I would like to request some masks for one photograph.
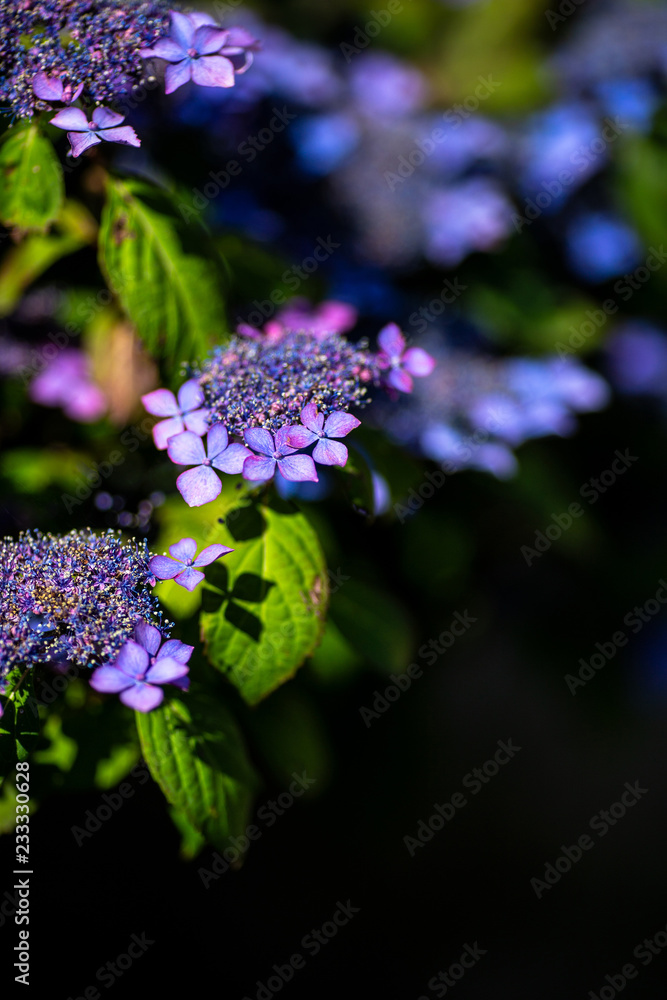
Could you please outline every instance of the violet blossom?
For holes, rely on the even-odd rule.
[[[76,158],[88,148],[99,143],[103,140],[127,145],[140,146],[141,142],[131,126],[120,126],[125,117],[103,106],[93,109],[92,120],[88,120],[83,110],[71,107],[60,110],[49,122],[57,127],[66,130],[71,146],[72,156]]]
[[[206,576],[196,567],[206,566],[234,550],[219,543],[215,543],[204,548],[196,559],[194,558],[197,550],[197,540],[187,536],[169,547],[171,558],[164,555],[159,555],[152,558],[149,567],[154,576],[161,580],[172,580],[189,591],[193,590]]]
[[[260,453],[246,458],[242,469],[244,478],[251,481],[264,481],[272,479],[277,468],[285,479],[292,482],[319,481],[313,460],[310,456],[295,454],[297,450],[288,444],[289,427],[280,427],[274,436],[264,428],[249,428],[244,431],[245,441],[253,451]]]
[[[191,431],[185,431],[169,439],[168,446],[168,456],[175,464],[197,466],[179,475],[175,484],[189,507],[201,506],[215,500],[223,487],[213,468],[229,474],[238,474],[242,472],[245,460],[251,455],[244,445],[237,443],[230,444],[227,431],[223,424],[219,423],[209,429],[207,437],[208,457],[201,438]]]
[[[161,451],[167,448],[169,438],[183,432],[186,429],[200,436],[206,434],[208,412],[204,405],[204,395],[196,380],[189,380],[181,386],[178,392],[178,399],[168,389],[158,389],[140,397],[147,412],[155,416],[167,418],[157,423],[153,428],[153,436],[156,447]]]
[[[389,323],[379,332],[378,339],[380,350],[378,357],[378,363],[382,369],[390,369],[385,381],[390,387],[405,393],[411,392],[413,387],[413,377],[422,377],[430,375],[435,366],[435,360],[423,348],[411,347],[406,350],[406,343],[405,338],[397,324]]]
[[[319,464],[344,466],[348,458],[347,446],[331,438],[342,438],[360,425],[360,421],[355,417],[343,411],[332,412],[325,420],[324,414],[318,413],[316,404],[311,402],[301,410],[301,426],[295,425],[287,428],[287,444],[298,449],[307,447],[317,441],[311,457]]]

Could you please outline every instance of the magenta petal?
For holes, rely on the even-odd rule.
[[[166,69],[165,74],[165,94],[171,94],[191,79],[191,69],[192,61],[189,57],[176,64],[169,64]]]
[[[266,457],[250,456],[244,461],[242,472],[245,479],[249,481],[262,481],[271,479],[274,476],[276,463],[273,458]]]
[[[63,99],[64,88],[61,80],[56,77],[49,77],[44,71],[40,71],[35,77],[33,81],[33,91],[38,98],[47,101],[59,101]]]
[[[164,693],[162,689],[148,684],[141,683],[135,684],[130,688],[120,694],[120,701],[128,707],[138,711],[146,713],[154,709],[160,705],[164,698]]]
[[[317,412],[317,403],[311,402],[302,409],[300,416],[302,424],[316,435],[321,434],[324,426],[324,415]]]
[[[142,55],[161,58],[169,62],[178,62],[187,57],[187,51],[176,42],[169,38],[162,38],[155,43],[152,49],[146,50],[142,50]]]
[[[176,416],[159,422],[153,428],[153,440],[158,450],[167,450],[169,439],[178,435],[184,431],[184,423],[182,417]]]
[[[179,415],[180,411],[176,398],[173,393],[163,387],[141,396],[141,400],[147,412],[154,416],[167,417]]]
[[[409,393],[412,391],[413,383],[411,376],[400,368],[396,367],[391,370],[386,377],[388,385],[402,392]]]
[[[235,77],[233,65],[226,57],[210,55],[192,61],[192,79],[198,86],[215,87],[230,87],[234,85]]]
[[[225,451],[213,459],[212,463],[214,467],[227,474],[234,475],[241,474],[245,460],[253,454],[244,446],[238,443],[233,443],[226,448]]]
[[[188,16],[177,11],[170,10],[171,22],[171,38],[186,51],[192,46],[195,33],[195,26]]]
[[[201,25],[195,32],[193,46],[200,55],[207,56],[219,52],[226,41],[228,37],[228,32],[210,25]]]
[[[152,655],[156,654],[160,647],[162,636],[159,630],[142,619],[135,627],[134,636],[135,641]]]
[[[178,406],[181,413],[185,413],[196,409],[201,406],[205,401],[204,394],[197,380],[195,379],[190,379],[183,384],[178,391]]]
[[[196,559],[193,564],[195,567],[199,567],[208,565],[219,558],[223,555],[235,550],[219,543],[215,543],[204,548]]]
[[[198,465],[202,463],[206,460],[206,455],[203,443],[200,437],[190,431],[185,431],[170,439],[168,446],[168,454],[171,461],[178,465]]]
[[[185,428],[201,437],[207,433],[209,425],[208,421],[209,417],[209,411],[205,408],[201,408],[187,413],[184,418]]]
[[[149,656],[147,651],[134,640],[128,640],[121,649],[115,662],[114,666],[129,677],[135,678],[139,675],[144,673],[148,666],[149,662]]]
[[[207,445],[209,458],[213,459],[219,455],[227,448],[228,442],[228,434],[225,426],[221,423],[217,423],[209,429],[207,437]]]
[[[200,466],[181,474],[177,479],[176,486],[190,508],[204,505],[216,499],[222,490],[222,483],[214,471],[210,467]]]
[[[360,425],[360,420],[348,413],[342,411],[338,411],[331,414],[327,419],[324,427],[325,433],[328,437],[340,438],[345,436]]]
[[[190,537],[185,537],[169,547],[169,551],[172,558],[181,562],[186,563],[195,557],[197,549],[197,543],[195,539]]]
[[[293,425],[287,428],[287,433],[286,437],[287,443],[291,448],[300,449],[307,447],[318,439],[318,435],[312,431],[303,426]]]
[[[111,129],[121,124],[124,120],[124,116],[115,112],[104,106],[99,106],[93,111],[92,118],[96,125],[103,129]]]
[[[388,323],[380,332],[378,336],[378,341],[381,348],[390,358],[400,358],[405,347],[405,339],[398,325],[394,323]]]
[[[266,456],[273,456],[275,450],[274,445],[273,438],[269,431],[263,428],[249,428],[244,431],[244,438],[246,442],[252,450]]]
[[[173,579],[182,568],[171,559],[165,556],[159,555],[152,558],[149,563],[149,568],[151,572],[157,579],[164,580]]]
[[[345,445],[340,442],[326,439],[321,439],[316,445],[312,456],[315,462],[323,465],[334,466],[344,466],[348,458],[348,451]]]
[[[424,377],[429,375],[433,370],[436,363],[434,358],[424,350],[418,347],[411,347],[404,354],[402,360],[402,366],[408,373],[416,377]]]
[[[76,158],[88,148],[101,142],[101,140],[97,134],[93,132],[68,132],[67,136],[70,143],[73,157]]]
[[[181,663],[187,663],[189,660],[194,650],[194,646],[185,644],[178,640],[169,640],[163,644],[156,657],[158,660],[166,656],[176,660]]]
[[[278,461],[278,467],[282,476],[289,481],[318,481],[317,472],[313,460],[310,456],[302,455],[296,455],[283,458]]]
[[[282,426],[275,434],[275,450],[279,455],[284,456],[293,453],[294,448],[289,445],[288,440],[290,427],[286,426]]]
[[[95,690],[101,693],[117,693],[127,688],[133,684],[132,679],[112,665],[104,665],[94,670],[89,682],[91,687]]]
[[[174,578],[176,583],[189,591],[193,591],[200,582],[204,580],[205,577],[203,573],[198,570],[188,566],[186,569],[182,571]]]
[[[146,677],[147,682],[153,684],[159,684],[168,683],[172,680],[186,675],[189,670],[188,666],[182,662],[167,656],[157,658],[148,670]]]
[[[89,132],[89,127],[88,120],[83,110],[76,108],[66,108],[58,112],[53,118],[48,121],[56,127],[70,131]]]
[[[78,98],[81,94],[83,90],[83,83],[79,83],[67,100],[67,103],[74,103]]]
[[[97,134],[106,141],[111,142],[138,147],[141,145],[141,141],[134,130],[131,126],[124,126],[108,129],[102,129]]]

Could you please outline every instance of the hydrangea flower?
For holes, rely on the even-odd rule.
[[[248,34],[240,29],[236,29],[232,32],[221,29],[209,15],[196,12],[187,15],[171,10],[171,29],[170,36],[158,39],[151,48],[141,50],[144,57],[159,57],[168,63],[165,73],[165,93],[170,94],[191,80],[197,85],[209,87],[233,87],[236,73],[242,73],[250,66],[251,58],[247,49],[255,43]]]
[[[286,438],[289,445],[298,449],[305,448],[317,441],[311,457],[319,464],[345,466],[348,456],[347,446],[331,438],[342,438],[360,425],[360,421],[349,413],[341,412],[334,412],[325,419],[324,414],[318,413],[316,404],[310,402],[301,412],[301,426],[294,425],[288,428]]]
[[[108,107],[100,106],[93,111],[91,120],[89,122],[84,111],[78,108],[65,108],[58,112],[49,122],[57,127],[66,130],[71,146],[72,156],[76,158],[88,148],[99,143],[103,140],[127,145],[140,146],[141,142],[131,126],[121,126],[124,116],[112,111]]]
[[[394,323],[389,323],[381,330],[378,336],[378,341],[381,349],[378,356],[378,361],[382,369],[390,369],[386,379],[389,386],[402,392],[409,393],[413,388],[413,377],[422,377],[430,375],[435,366],[435,359],[421,348],[413,347],[406,349],[406,341],[399,327]]]
[[[35,75],[32,86],[35,95],[45,102],[72,104],[78,99],[83,89],[83,84],[79,83],[75,88],[71,84],[64,85],[61,79],[57,76],[48,76],[43,70]]]
[[[183,681],[189,670],[187,665],[194,648],[176,640],[167,641],[161,646],[162,636],[160,630],[143,621],[136,626],[133,639],[128,640],[121,649],[115,661],[96,668],[90,680],[91,687],[101,693],[118,693],[123,704],[139,712],[148,712],[159,706],[165,697],[161,685],[171,682],[184,689]]]
[[[161,580],[173,579],[179,585],[192,592],[205,577],[204,573],[195,567],[205,566],[235,550],[218,543],[212,544],[203,549],[196,559],[197,541],[189,536],[168,547],[172,558],[162,555],[154,556],[148,565],[154,576]]]
[[[153,438],[157,449],[166,450],[169,438],[183,432],[186,429],[200,436],[206,435],[208,410],[203,406],[204,395],[196,380],[188,380],[178,391],[178,399],[168,389],[159,389],[142,396],[142,401],[147,412],[155,416],[167,418],[157,423],[153,428]]]
[[[65,348],[30,383],[28,392],[32,401],[44,406],[57,406],[62,408],[64,412],[70,419],[84,423],[93,422],[101,418],[108,409],[108,401],[101,389],[92,378],[89,361],[85,353],[75,348]]]
[[[220,422],[208,430],[207,440],[208,456],[201,438],[191,431],[185,431],[171,438],[168,443],[168,454],[171,461],[178,465],[190,465],[197,466],[178,476],[176,485],[189,507],[201,506],[215,500],[223,487],[213,468],[229,474],[238,474],[242,472],[244,463],[251,453],[242,444],[234,443],[230,444],[227,429]]]
[[[246,442],[257,454],[246,458],[242,469],[244,478],[251,481],[265,481],[273,478],[277,467],[281,474],[286,480],[294,482],[311,481],[317,482],[318,478],[313,459],[309,456],[295,454],[296,449],[288,444],[289,427],[283,427],[276,432],[275,437],[265,428],[249,428],[244,433]]]
[[[355,307],[345,302],[334,300],[327,300],[314,307],[306,298],[296,297],[286,304],[277,314],[276,318],[286,329],[297,330],[303,329],[323,337],[332,333],[343,333],[353,328],[357,322],[358,312]]]

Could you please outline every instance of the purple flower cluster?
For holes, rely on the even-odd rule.
[[[223,489],[217,473],[240,474],[250,482],[265,482],[277,475],[289,482],[318,482],[316,465],[344,466],[348,458],[347,448],[340,440],[361,423],[349,410],[363,408],[369,403],[368,388],[383,385],[392,396],[413,391],[413,378],[429,375],[436,363],[422,348],[408,346],[397,324],[390,323],[378,333],[379,352],[372,352],[364,342],[351,344],[338,331],[349,328],[356,319],[356,312],[344,303],[326,302],[312,312],[302,300],[296,300],[262,331],[244,325],[226,345],[217,348],[175,396],[163,388],[141,397],[148,412],[164,418],[154,429],[154,440],[159,448],[167,447],[169,457],[176,465],[193,466],[177,478],[177,487],[189,506],[200,506],[215,500]],[[202,436],[207,429],[201,425],[208,424],[205,446]]]
[[[165,91],[168,95],[188,81],[207,87],[233,87],[236,75],[244,73],[250,66],[258,44],[244,28],[221,29],[209,14],[194,12],[186,14],[171,10],[164,0],[137,3],[128,10],[122,0],[105,0],[97,4],[86,0],[45,0],[35,3],[19,0],[11,14],[4,14],[0,20],[0,62],[4,71],[0,79],[0,100],[14,117],[30,117],[41,111],[59,109],[49,122],[67,132],[74,158],[103,141],[135,146],[142,144],[131,126],[123,125],[124,116],[101,103],[112,102],[144,83],[146,59],[165,61]],[[98,104],[90,115],[73,103],[81,96],[88,103]]]
[[[138,619],[154,624],[162,634],[168,633],[170,624],[163,621],[157,602],[149,590],[154,583],[146,542],[125,541],[112,531],[100,536],[88,529],[60,536],[35,532],[23,532],[16,540],[7,538],[0,541],[0,677],[17,665],[75,663],[86,668],[113,660],[132,633]]]

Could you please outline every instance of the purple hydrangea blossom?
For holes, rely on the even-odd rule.
[[[170,682],[186,690],[184,681],[189,670],[187,665],[194,648],[176,640],[170,640],[161,645],[162,635],[160,631],[143,620],[135,628],[134,637],[126,642],[115,661],[96,668],[90,680],[91,687],[101,693],[118,693],[124,705],[141,712],[148,712],[159,706],[164,698],[164,692],[160,686]]]
[[[171,36],[158,39],[151,48],[143,49],[141,53],[144,57],[159,57],[168,63],[165,73],[165,93],[170,94],[191,80],[197,85],[209,87],[233,87],[236,73],[244,73],[252,63],[251,48],[257,44],[244,29],[223,30],[209,15],[197,12],[184,14],[171,10]]]
[[[57,76],[48,76],[44,71],[40,71],[35,77],[32,83],[34,94],[45,102],[72,104],[77,100],[83,89],[83,83],[79,83],[75,88],[71,84],[64,85],[61,79]]]
[[[213,468],[229,474],[238,474],[242,472],[245,460],[251,455],[244,445],[237,443],[230,444],[227,431],[223,424],[219,423],[210,428],[207,437],[208,457],[201,438],[191,431],[185,431],[171,438],[168,443],[168,455],[174,464],[197,466],[179,475],[176,485],[189,507],[201,506],[215,500],[223,487]]]
[[[354,327],[358,318],[358,312],[355,307],[345,302],[334,300],[327,300],[314,307],[306,298],[296,297],[289,302],[277,313],[276,320],[287,329],[294,330],[306,330],[317,336],[325,336],[332,333],[345,333]]]
[[[339,441],[330,439],[343,437],[360,425],[360,420],[345,411],[332,412],[325,420],[324,414],[318,413],[316,403],[309,403],[301,412],[301,426],[295,425],[287,428],[287,444],[300,450],[316,442],[312,457],[318,464],[344,466],[348,458],[348,448]]]
[[[140,146],[141,142],[131,126],[121,126],[124,116],[112,111],[108,107],[100,106],[93,111],[92,120],[88,120],[83,110],[71,107],[63,109],[50,119],[50,123],[67,131],[67,136],[70,142],[72,156],[76,158],[88,148],[99,143],[103,140],[127,145]]]
[[[277,468],[285,479],[293,482],[318,481],[315,465],[311,456],[295,454],[297,449],[288,444],[289,427],[281,427],[274,436],[264,428],[249,428],[244,431],[245,440],[251,449],[259,454],[248,456],[243,465],[243,477],[251,481],[266,481],[272,479]]]
[[[389,370],[386,381],[390,387],[405,393],[411,392],[413,387],[413,377],[422,377],[430,375],[435,365],[435,359],[421,348],[413,347],[406,349],[406,340],[396,323],[389,323],[379,332],[378,341],[381,349],[378,355],[378,361],[381,368]]]
[[[179,585],[192,592],[206,576],[197,568],[208,565],[224,555],[235,550],[218,543],[210,545],[202,550],[198,557],[194,559],[197,549],[197,541],[189,536],[168,547],[172,558],[162,555],[152,557],[149,567],[154,576],[161,580],[168,580],[172,579]]]
[[[59,353],[52,362],[30,382],[29,395],[33,402],[46,406],[59,406],[70,419],[84,423],[94,422],[102,417],[107,410],[108,404],[106,397],[92,377],[88,358],[83,352],[73,348],[67,348]]]
[[[153,428],[153,436],[156,447],[161,451],[167,448],[169,438],[178,435],[187,429],[201,437],[206,434],[208,410],[204,407],[204,395],[196,380],[188,380],[178,391],[178,399],[168,389],[159,389],[140,397],[147,412],[155,416],[167,418],[157,423]]]

